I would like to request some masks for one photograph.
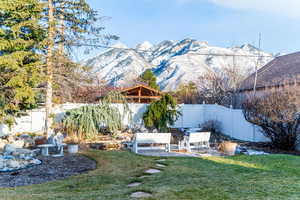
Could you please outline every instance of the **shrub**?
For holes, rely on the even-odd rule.
[[[168,126],[169,126],[173,125],[180,115],[180,113],[177,109],[177,105],[176,101],[171,95],[167,94],[166,94],[161,97],[161,99],[150,104],[146,112],[144,113],[143,118],[144,123],[146,127],[147,128],[152,130],[156,128],[159,132],[163,132],[168,131]]]
[[[243,112],[246,120],[258,126],[262,129],[263,134],[270,139],[273,147],[276,148],[286,150],[294,150],[296,146],[299,133],[300,129],[300,120],[299,109],[300,107],[299,100],[295,94],[287,92],[274,92],[264,96],[260,98],[256,97],[253,97],[247,100],[243,105]]]
[[[200,125],[200,127],[202,130],[203,131],[208,131],[214,133],[221,133],[222,131],[222,126],[220,121],[214,120],[209,120],[205,122]]]

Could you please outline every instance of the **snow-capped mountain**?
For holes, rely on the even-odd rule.
[[[96,74],[99,80],[105,80],[108,84],[117,86],[127,84],[127,82],[131,81],[135,79],[147,69],[152,67],[142,56],[135,51],[130,50],[130,51],[123,49],[129,49],[126,45],[119,43],[112,46],[112,48],[102,53],[94,58],[87,60],[84,65],[91,67],[91,73]]]
[[[274,58],[271,54],[264,52],[249,44],[238,47],[225,48],[210,46],[207,42],[203,42],[190,39],[186,39],[181,41],[175,41],[167,40],[155,45],[147,41],[137,45],[135,49],[130,49],[125,45],[120,43],[97,56],[83,63],[92,68],[92,72],[96,74],[102,80],[106,80],[109,84],[113,84],[117,86],[125,85],[136,78],[147,69],[151,68],[157,77],[158,83],[164,91],[176,90],[180,84],[186,83],[190,81],[197,82],[197,78],[207,72],[221,72],[226,68],[235,68],[246,75],[248,75],[254,71],[256,65],[262,66]],[[260,56],[258,60],[258,55]]]

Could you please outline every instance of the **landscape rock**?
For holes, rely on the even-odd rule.
[[[10,144],[6,144],[4,147],[4,154],[6,155],[10,155],[14,153],[15,151],[16,153],[16,147],[14,145]]]
[[[15,140],[14,136],[10,135],[8,135],[6,140],[10,143],[14,142]]]
[[[33,158],[39,150],[33,150],[18,148],[11,154],[15,157],[27,160]]]
[[[22,163],[12,159],[10,159],[6,161],[6,165],[8,168],[17,169],[21,167],[22,165]]]
[[[135,183],[131,183],[126,186],[130,187],[136,187],[142,184],[141,182],[133,182]]]
[[[154,174],[162,172],[161,171],[157,169],[149,169],[144,172],[148,174]]]
[[[133,198],[147,198],[153,196],[149,193],[143,192],[135,192],[131,194],[130,197]]]
[[[166,165],[160,164],[156,164],[157,167],[161,167],[162,168],[166,167]]]
[[[12,142],[11,145],[12,145],[16,148],[23,148],[25,143],[24,140],[16,140]]]
[[[7,140],[1,139],[0,140],[0,150],[3,150],[6,144],[8,143]]]
[[[37,159],[33,159],[33,158],[29,160],[14,158],[16,157],[6,156],[1,156],[0,159],[0,172],[7,172],[16,170],[23,169],[29,166],[36,165],[42,164],[41,163],[41,161]]]

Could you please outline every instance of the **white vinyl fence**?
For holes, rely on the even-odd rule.
[[[245,120],[241,110],[232,109],[217,105],[197,104],[191,105],[183,104],[178,106],[182,115],[173,126],[175,128],[183,128],[196,127],[209,120],[216,120],[220,122],[222,127],[222,132],[232,137],[243,140],[257,142],[267,140],[262,134],[259,129]],[[43,131],[45,127],[45,109],[40,109],[38,110],[33,110],[28,112],[28,115],[17,119],[17,123],[10,131],[6,126],[0,125],[0,135],[11,133],[28,132],[36,132]],[[132,112],[132,121],[130,122],[127,118],[123,120],[123,125],[128,126],[142,126],[143,122],[142,117],[147,108],[147,104],[130,104],[130,109]],[[62,119],[66,111],[75,108],[83,106],[85,104],[63,104],[55,107],[54,112],[56,115],[56,120]],[[118,104],[113,105],[118,107],[122,113],[122,105]]]

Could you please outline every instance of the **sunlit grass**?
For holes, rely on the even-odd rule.
[[[261,169],[265,170],[267,169],[266,165],[263,165],[259,163],[252,163],[244,161],[230,159],[230,157],[205,157],[204,160],[212,161],[217,163],[231,165],[239,167],[251,168],[256,169]]]
[[[194,158],[167,158],[167,167],[163,169],[161,173],[150,176],[143,179],[139,178],[146,169],[155,167],[155,160],[159,158],[138,156],[129,152],[107,152],[94,150],[84,153],[88,156],[96,160],[98,164],[97,169],[88,173],[77,176],[71,177],[61,181],[50,182],[45,184],[0,190],[0,199],[3,200],[51,199],[55,200],[64,199],[86,199],[90,200],[97,199],[102,199],[106,200],[115,199],[125,200],[130,198],[130,194],[135,191],[145,191],[153,194],[153,199],[168,199],[177,200],[194,199],[198,200],[205,199],[213,200],[236,199],[250,200],[263,199],[277,200],[288,199],[300,199],[300,158],[296,156],[280,155],[246,156]],[[135,188],[129,188],[125,186],[134,181],[140,181],[144,184]]]

